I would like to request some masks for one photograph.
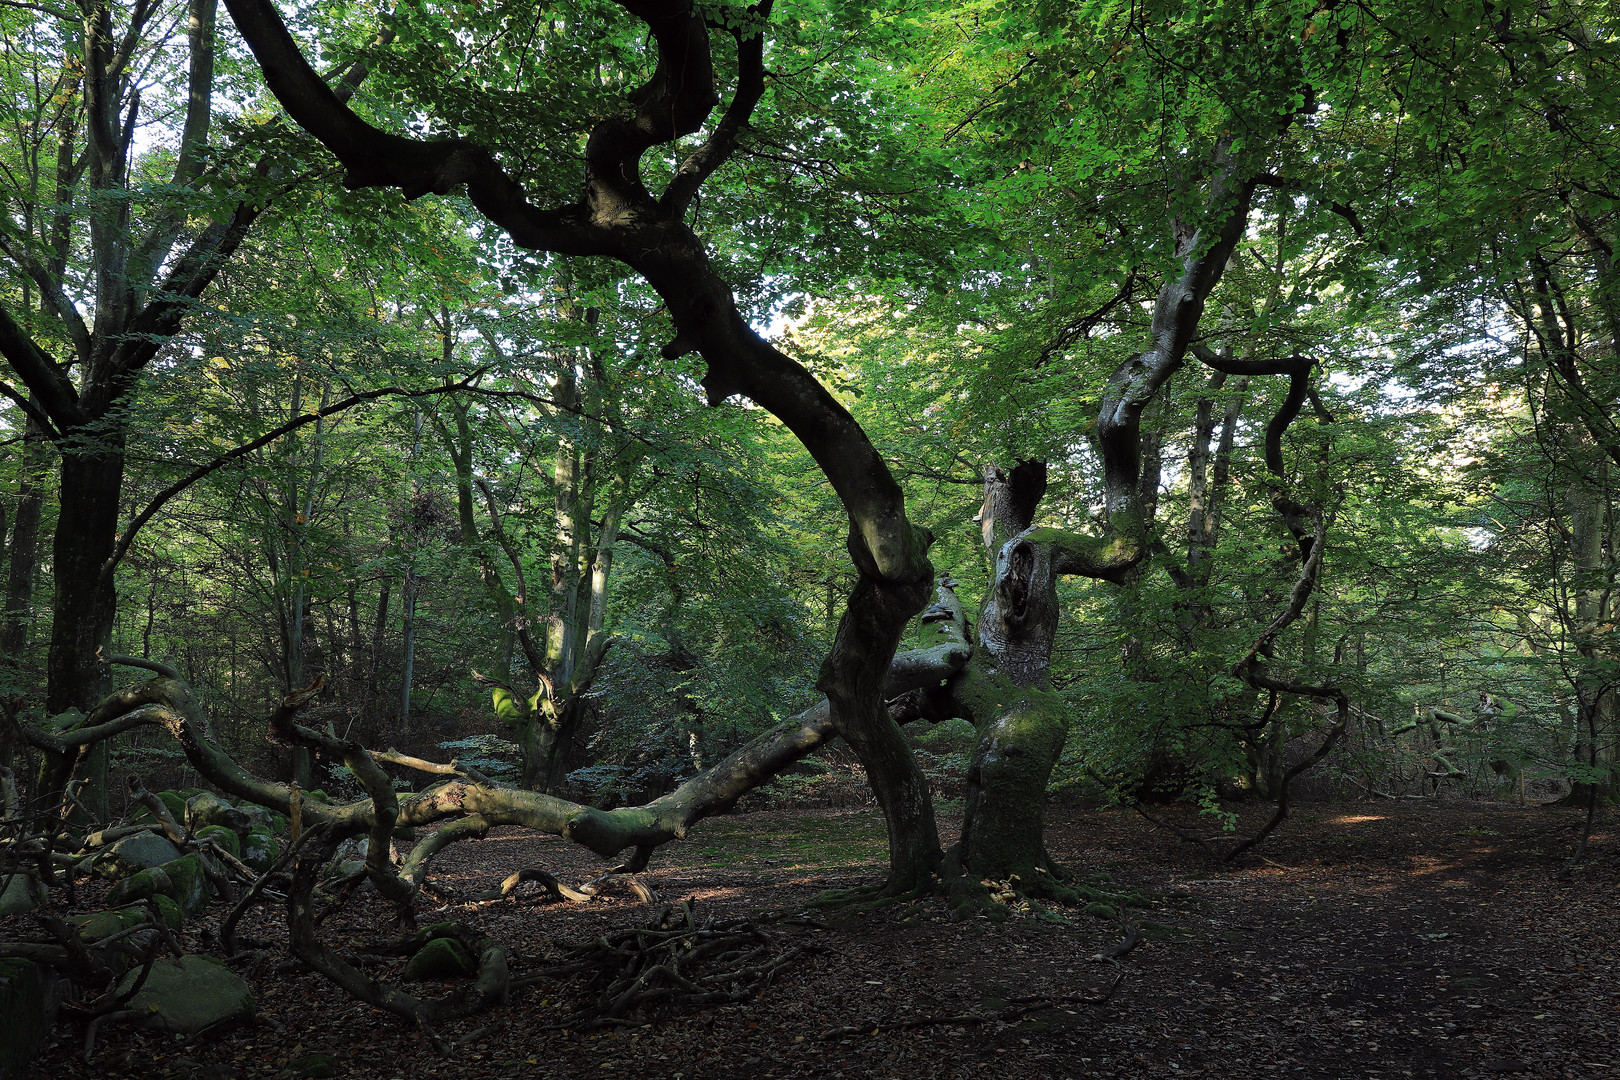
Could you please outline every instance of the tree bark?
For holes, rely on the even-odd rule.
[[[1067,704],[1049,689],[1050,658],[1060,616],[1055,586],[1063,559],[1061,533],[1029,529],[1046,487],[1046,462],[1022,461],[1008,474],[995,467],[986,467],[981,527],[995,563],[993,578],[978,615],[978,649],[951,689],[960,711],[974,723],[980,735],[967,776],[967,789],[959,854],[964,867],[976,877],[1031,882],[1046,860],[1043,841],[1046,788],[1068,732]]]
[[[23,465],[10,544],[7,589],[3,615],[0,619],[0,655],[20,665],[27,640],[35,575],[38,562],[39,532],[44,500],[44,484],[47,465],[43,444],[45,435],[33,420],[27,420],[22,447]]]

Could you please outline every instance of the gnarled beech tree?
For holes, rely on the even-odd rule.
[[[764,89],[763,27],[733,28],[739,80],[722,115],[657,196],[645,185],[641,164],[646,152],[702,130],[719,101],[709,25],[699,6],[684,0],[621,0],[620,7],[645,25],[656,66],[649,81],[629,96],[626,111],[596,123],[586,143],[583,191],[570,203],[548,207],[535,204],[487,148],[461,139],[418,140],[383,131],[360,117],[314,72],[269,0],[226,0],[231,15],[264,72],[268,86],[295,122],[333,151],[346,170],[346,185],[397,188],[409,199],[463,187],[476,208],[526,250],[616,259],[644,277],[666,304],[677,334],[663,350],[668,358],[696,352],[708,367],[702,383],[712,404],[741,393],[770,411],[795,433],[822,469],[850,517],[848,548],[859,575],[818,683],[828,697],[831,723],[859,755],[886,820],[890,844],[890,889],[910,889],[925,882],[941,860],[928,788],[902,734],[883,706],[883,682],[903,628],[927,598],[933,570],[926,556],[931,537],[908,520],[900,487],[858,423],[804,367],[769,344],[749,326],[686,217],[704,181],[728,160]],[[748,10],[762,25],[770,16],[771,0],[762,0]]]
[[[774,733],[646,807],[603,814],[542,796],[502,794],[484,810],[485,788],[465,803],[465,811],[488,824],[513,820],[561,832],[605,854],[632,845],[645,852],[809,749],[818,708],[857,752],[885,816],[890,840],[890,889],[923,886],[942,859],[927,788],[885,700],[896,695],[898,673],[919,670],[916,656],[889,672],[899,634],[928,594],[928,535],[907,521],[902,492],[856,420],[802,367],[751,330],[685,217],[704,181],[729,158],[763,91],[763,25],[770,17],[770,0],[748,9],[761,25],[729,30],[737,47],[738,83],[721,117],[657,196],[644,183],[640,162],[649,150],[702,130],[718,101],[709,27],[698,7],[680,0],[619,0],[623,10],[645,23],[657,65],[649,81],[629,97],[627,112],[596,123],[585,145],[584,189],[573,201],[547,208],[533,202],[487,148],[459,139],[417,140],[382,131],[356,114],[317,77],[269,0],[225,0],[274,93],[294,120],[337,155],[351,187],[396,187],[408,198],[464,187],[473,204],[522,247],[559,254],[612,257],[641,274],[664,299],[677,332],[665,355],[700,354],[708,368],[702,382],[712,404],[741,393],[773,412],[797,435],[823,470],[850,517],[848,549],[859,575],[818,683],[828,698],[793,730]],[[975,874],[1026,873],[1042,863],[1040,806],[1066,726],[1046,686],[1057,616],[1055,578],[1067,572],[1116,581],[1143,557],[1151,541],[1141,490],[1142,411],[1185,360],[1206,304],[1246,227],[1253,192],[1264,176],[1261,144],[1239,152],[1228,135],[1209,148],[1202,172],[1186,177],[1184,209],[1167,219],[1179,266],[1155,299],[1147,349],[1123,362],[1106,387],[1098,417],[1097,444],[1103,464],[1108,529],[1098,537],[1028,529],[1043,486],[1031,468],[1018,479],[987,484],[986,541],[996,553],[996,577],[979,620],[979,646],[971,649],[950,589],[942,590],[938,619],[961,632],[941,653],[941,667],[922,668],[918,691],[949,681],[950,711],[972,717],[981,730],[961,854]],[[1278,135],[1294,120],[1294,107],[1282,103],[1266,114]]]

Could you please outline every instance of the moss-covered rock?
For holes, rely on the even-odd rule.
[[[49,1033],[59,1000],[59,980],[50,967],[19,958],[0,959],[0,1016],[6,1019],[0,1026],[0,1077],[21,1076],[26,1072],[36,1053]]]
[[[251,868],[261,873],[268,871],[281,854],[281,845],[269,829],[261,826],[255,826],[242,841],[240,857]]]
[[[143,832],[122,839],[97,853],[91,861],[91,869],[96,875],[109,880],[122,880],[140,871],[156,867],[180,857],[181,851],[167,839],[152,832]]]
[[[189,854],[170,862],[159,868],[167,875],[172,884],[172,890],[168,893],[188,915],[203,909],[209,900],[209,888],[199,855]]]
[[[155,793],[176,823],[185,822],[186,799],[178,792],[171,789]],[[135,824],[157,824],[156,816],[149,809],[143,808],[130,817],[130,821]]]
[[[118,883],[108,895],[109,902],[116,904],[123,904],[153,896],[161,895],[172,897],[174,888],[173,883],[161,866],[136,873]]]
[[[403,977],[409,980],[442,979],[472,976],[477,970],[477,964],[465,947],[453,937],[440,937],[429,941],[411,957],[404,970]]]
[[[365,860],[355,859],[332,863],[326,873],[328,880],[340,880],[363,873],[365,869]],[[370,882],[363,882],[362,887],[368,887]]]
[[[78,936],[87,943],[96,943],[147,921],[150,913],[144,902],[76,916],[69,919],[69,925],[77,927]],[[172,929],[180,929],[185,918],[178,904],[166,895],[156,894],[153,898],[163,920]]]
[[[161,916],[170,929],[178,930],[184,925],[184,914],[181,908],[173,899],[166,895],[159,894],[153,898]],[[143,911],[143,916],[147,913]]]
[[[79,938],[87,943],[94,944],[110,938],[141,921],[138,917],[126,919],[125,912],[133,911],[130,907],[118,910],[105,910],[72,917],[68,923],[75,927]]]
[[[224,827],[238,834],[244,833],[252,826],[253,818],[249,813],[208,792],[204,792],[187,799],[185,814],[186,826],[195,833],[210,827]]]
[[[126,1007],[147,1014],[143,1022],[146,1026],[191,1035],[227,1021],[252,1021],[256,1004],[247,983],[215,958],[199,955],[187,955],[173,960],[167,959],[155,963],[145,984],[130,1000]],[[131,971],[119,983],[120,992],[127,991],[138,973]]]
[[[241,840],[237,832],[230,828],[223,825],[210,825],[197,830],[194,834],[199,840],[208,839],[216,842],[234,857],[240,858],[241,852]]]

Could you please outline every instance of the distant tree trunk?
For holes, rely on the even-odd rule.
[[[24,459],[9,550],[7,589],[3,613],[0,617],[0,655],[20,663],[26,642],[34,582],[38,560],[38,536],[44,500],[44,484],[47,465],[43,433],[31,419],[26,424],[22,451]]]
[[[413,443],[406,464],[409,495],[405,524],[403,530],[405,563],[402,596],[402,672],[400,688],[400,732],[410,732],[410,713],[414,676],[417,592],[415,558],[420,529],[416,514],[418,501],[422,495],[422,489],[413,469],[420,453],[424,416],[420,408],[415,415]]]
[[[516,606],[495,565],[485,548],[478,528],[474,490],[474,446],[467,405],[454,399],[450,404],[454,428],[433,417],[455,469],[457,493],[457,515],[461,544],[475,556],[487,597],[495,611],[496,621],[492,669],[494,678],[503,683],[510,682],[516,642],[514,623],[517,617]],[[447,329],[447,358],[451,335]],[[448,327],[448,310],[443,312]]]
[[[1596,776],[1607,772],[1607,778],[1575,783],[1567,801],[1584,807],[1594,800],[1613,798],[1620,781],[1613,767],[1620,699],[1615,679],[1603,671],[1613,659],[1603,655],[1593,628],[1613,620],[1612,587],[1613,534],[1608,502],[1609,460],[1591,452],[1591,446],[1581,445],[1575,448],[1590,464],[1570,485],[1566,501],[1570,509],[1570,557],[1574,573],[1573,634],[1577,652],[1587,669],[1573,677],[1576,704],[1575,761]]]
[[[413,684],[416,628],[416,577],[414,565],[407,563],[404,573],[402,597],[402,665],[399,730],[407,734],[410,729],[410,711]]]

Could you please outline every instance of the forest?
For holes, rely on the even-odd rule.
[[[701,0],[223,0],[0,0],[0,1017],[0,1076],[72,1076],[660,1076],[1220,1076],[1598,1076],[1615,1067],[1620,699],[1616,481],[1620,459],[1620,26],[1591,0]]]

